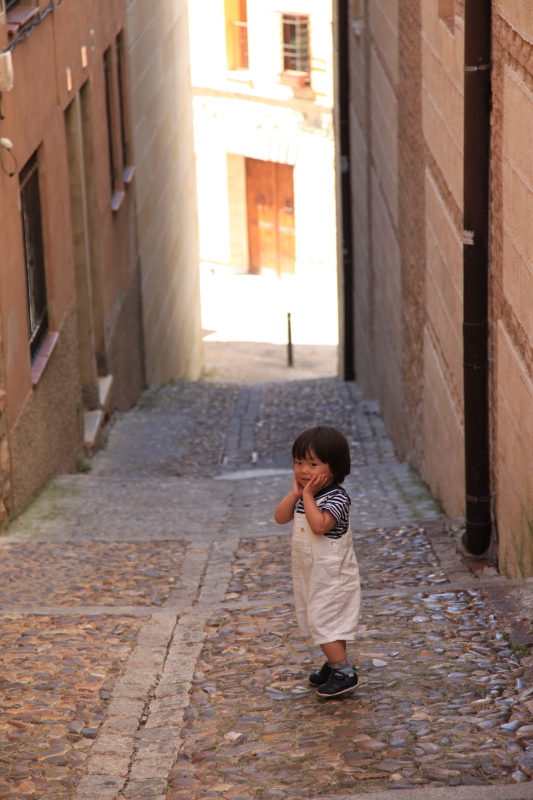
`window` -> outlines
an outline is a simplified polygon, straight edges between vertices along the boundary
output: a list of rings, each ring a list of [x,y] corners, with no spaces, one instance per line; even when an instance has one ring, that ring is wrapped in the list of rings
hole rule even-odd
[[[352,0],[351,19],[351,24],[352,32],[359,42],[363,31],[363,0]]]
[[[115,212],[119,210],[125,197],[124,186],[130,183],[134,174],[134,168],[132,163],[131,142],[129,131],[129,108],[127,86],[127,59],[123,32],[119,32],[114,47],[108,47],[104,54],[105,99],[106,109],[111,198],[111,209]]]
[[[127,74],[126,53],[123,32],[120,32],[117,37],[116,44],[117,56],[120,121],[121,144],[123,179],[123,183],[129,183],[133,176],[134,171],[130,137],[129,132],[130,128],[129,121],[129,108],[126,77],[127,79]]]
[[[118,184],[118,172],[114,141],[115,122],[112,77],[113,70],[112,61],[112,51],[109,47],[104,54],[105,93],[109,158],[111,194],[113,198],[117,192]]]
[[[300,85],[310,84],[310,56],[309,33],[309,16],[300,14],[282,14],[283,67],[282,80]]]
[[[438,14],[439,18],[448,28],[452,34],[454,33],[455,13],[454,0],[438,0]]]
[[[249,66],[248,47],[247,0],[225,0],[226,37],[227,67],[230,70],[248,70]]]
[[[39,9],[37,0],[30,2],[21,2],[21,0],[0,0],[0,16],[6,21],[8,34],[13,35],[17,34],[19,30],[33,19],[39,15]],[[5,13],[2,13],[2,5],[4,5]]]
[[[48,319],[43,242],[41,206],[37,154],[35,153],[20,172],[20,189],[27,285],[30,355],[34,358],[48,331]]]

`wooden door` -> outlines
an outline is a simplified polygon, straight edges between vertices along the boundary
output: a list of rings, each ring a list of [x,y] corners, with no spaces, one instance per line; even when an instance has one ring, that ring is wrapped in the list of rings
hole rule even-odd
[[[276,186],[277,202],[278,249],[279,272],[294,273],[295,257],[294,197],[293,178],[293,167],[288,164],[275,164],[277,176]]]
[[[275,269],[279,276],[282,272],[294,272],[295,252],[293,168],[289,165],[246,158],[246,178],[249,254],[249,273],[258,274],[265,268]]]

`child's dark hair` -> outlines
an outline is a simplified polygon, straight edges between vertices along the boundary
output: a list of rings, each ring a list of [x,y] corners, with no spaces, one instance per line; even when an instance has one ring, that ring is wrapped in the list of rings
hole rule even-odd
[[[321,462],[329,465],[335,482],[341,484],[350,472],[351,467],[349,445],[344,435],[337,429],[323,425],[306,428],[297,436],[292,448],[293,460],[307,458],[311,450]]]

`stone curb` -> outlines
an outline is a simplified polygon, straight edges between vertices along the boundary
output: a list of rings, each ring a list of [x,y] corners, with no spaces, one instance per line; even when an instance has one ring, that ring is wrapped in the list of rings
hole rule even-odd
[[[378,800],[397,800],[402,797],[404,792],[408,800],[531,800],[533,796],[533,783],[514,785],[494,785],[447,787],[393,790],[387,790],[383,792],[372,792],[372,797]],[[310,797],[306,800],[360,800],[362,795],[358,794],[324,795]]]
[[[116,683],[112,698],[107,710],[107,716],[90,751],[87,763],[88,773],[81,780],[72,800],[93,800],[97,797],[103,800],[115,800],[124,785],[136,743],[136,733],[142,721],[147,700],[165,662],[168,642],[176,626],[176,614],[168,611],[150,620],[139,632],[136,646],[129,658],[123,675]]]
[[[178,755],[182,740],[179,732],[183,724],[184,711],[188,707],[193,674],[204,643],[206,620],[224,597],[231,574],[231,566],[238,539],[214,541],[210,548],[202,543],[190,546],[185,561],[184,573],[188,579],[187,586],[194,603],[178,613],[170,604],[177,599],[172,597],[168,606],[158,609],[142,609],[151,616],[139,633],[136,646],[128,660],[124,674],[116,683],[107,716],[91,749],[87,763],[88,772],[79,783],[73,800],[116,800],[120,798],[165,798],[168,775]],[[80,613],[77,607],[71,613]]]

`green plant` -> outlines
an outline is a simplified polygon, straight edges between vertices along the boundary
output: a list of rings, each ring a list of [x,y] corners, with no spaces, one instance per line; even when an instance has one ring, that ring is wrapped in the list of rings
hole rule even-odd
[[[87,461],[83,455],[78,455],[75,460],[76,466],[77,471],[81,473],[87,473],[91,472],[92,468],[92,464],[88,461]]]
[[[529,648],[525,645],[518,643],[510,641],[510,647],[515,654],[518,658],[522,658],[530,654]]]

